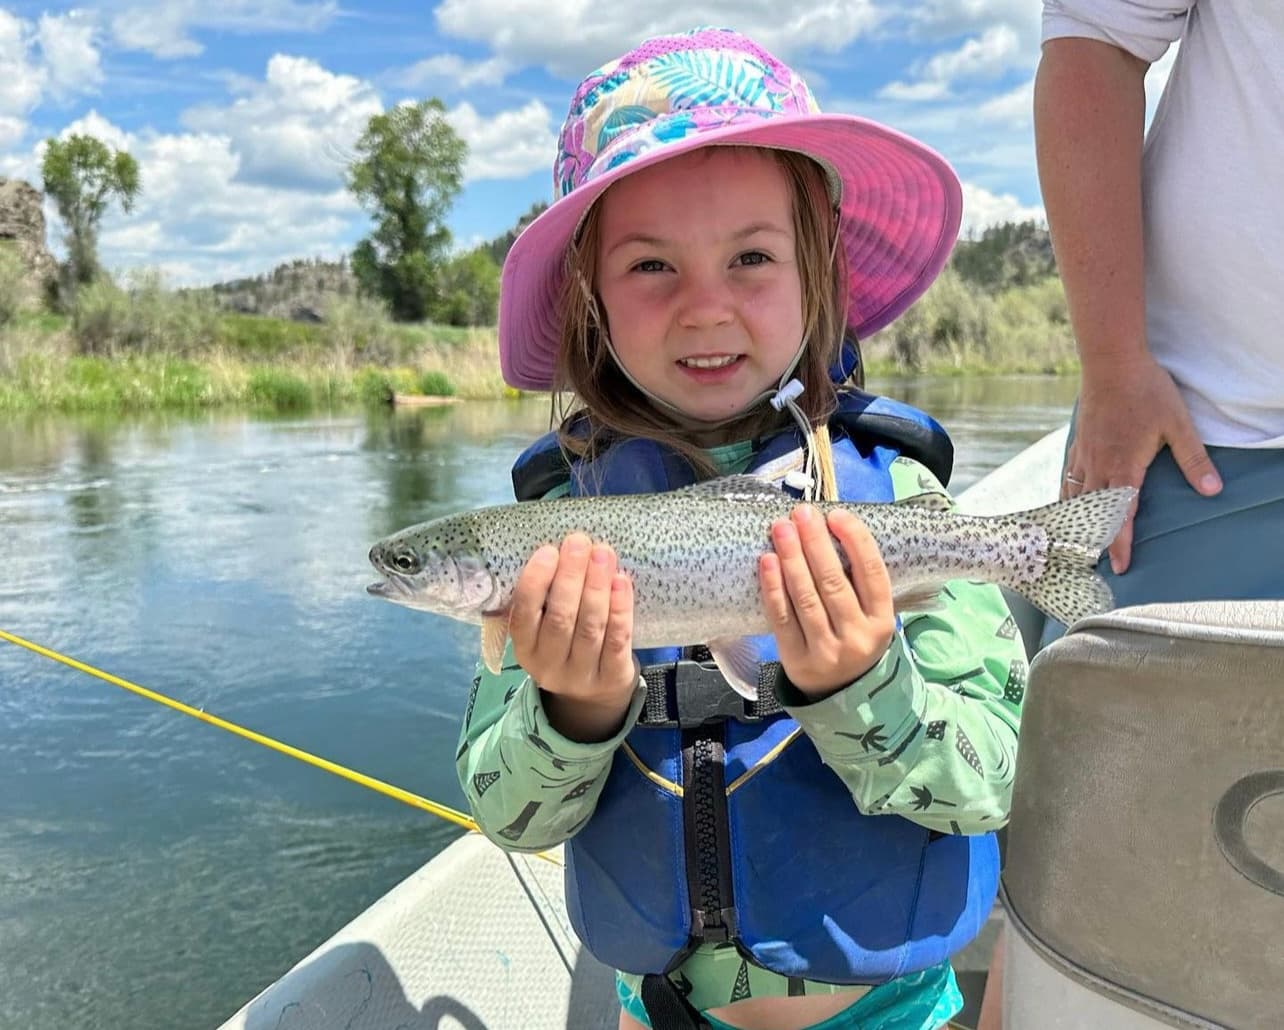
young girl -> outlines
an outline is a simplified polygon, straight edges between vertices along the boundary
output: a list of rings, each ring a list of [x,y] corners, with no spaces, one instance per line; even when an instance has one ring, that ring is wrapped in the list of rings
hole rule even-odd
[[[801,504],[775,526],[757,574],[773,636],[761,639],[757,701],[733,693],[701,648],[632,651],[632,590],[610,547],[577,534],[533,554],[516,585],[504,671],[480,671],[465,717],[457,770],[479,825],[503,848],[533,852],[566,841],[566,888],[571,921],[590,952],[619,971],[620,1026],[924,1030],[944,1025],[962,1004],[948,960],[985,922],[998,880],[994,833],[1007,817],[1025,672],[1023,646],[997,588],[958,581],[898,621],[879,548],[856,517]],[[948,165],[921,144],[858,117],[821,115],[801,78],[750,41],[732,31],[707,29],[652,40],[585,79],[573,98],[554,172],[560,199],[522,233],[504,265],[499,336],[504,376],[514,387],[574,393],[579,408],[520,458],[513,472],[518,498],[672,490],[715,475],[751,471],[805,498],[891,501],[923,493],[943,495],[953,455],[947,437],[927,415],[844,384],[859,374],[854,340],[889,323],[925,289],[944,264],[959,225],[960,189]]]

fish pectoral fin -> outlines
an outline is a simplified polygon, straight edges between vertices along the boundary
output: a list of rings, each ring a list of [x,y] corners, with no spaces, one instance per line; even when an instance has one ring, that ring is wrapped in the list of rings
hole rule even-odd
[[[723,676],[737,693],[750,700],[757,700],[760,658],[752,637],[726,637],[707,641],[706,645]]]
[[[506,611],[483,615],[481,625],[481,652],[484,665],[492,674],[497,674],[501,671],[509,633],[510,611]]]
[[[940,610],[945,606],[939,597],[943,583],[919,583],[900,592],[893,592],[893,604],[895,612],[899,615],[908,612],[931,612]]]

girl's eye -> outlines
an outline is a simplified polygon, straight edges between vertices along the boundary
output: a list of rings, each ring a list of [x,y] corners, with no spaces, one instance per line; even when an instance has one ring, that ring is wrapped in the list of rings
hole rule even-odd
[[[757,251],[751,251],[738,256],[737,261],[741,266],[756,266],[765,264],[771,261],[768,255]]]
[[[657,259],[647,259],[637,263],[634,267],[634,271],[647,272],[656,272],[663,271],[665,266],[663,262]]]

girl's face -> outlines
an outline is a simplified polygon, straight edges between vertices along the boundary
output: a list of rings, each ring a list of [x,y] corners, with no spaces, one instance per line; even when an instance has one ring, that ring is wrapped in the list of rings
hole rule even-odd
[[[630,175],[611,187],[601,199],[596,281],[615,351],[628,374],[649,391],[694,419],[714,421],[738,414],[757,396],[776,385],[802,340],[802,287],[798,268],[791,193],[786,176],[772,157],[760,151],[712,147],[691,152]]]

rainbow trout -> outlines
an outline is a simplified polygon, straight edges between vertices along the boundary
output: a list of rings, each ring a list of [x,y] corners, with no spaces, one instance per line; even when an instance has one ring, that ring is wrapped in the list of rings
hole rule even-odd
[[[770,632],[762,611],[757,570],[759,555],[770,548],[770,524],[786,516],[798,502],[757,477],[741,475],[711,480],[672,492],[523,502],[464,512],[410,527],[375,544],[368,556],[383,578],[367,590],[392,602],[482,625],[482,657],[489,670],[499,671],[507,640],[508,610],[515,581],[528,558],[542,544],[556,545],[576,530],[615,549],[620,569],[634,582],[634,647],[706,645],[726,679],[747,698],[756,696],[757,656],[748,637]],[[1121,526],[1135,493],[1130,487],[1095,491],[1030,511],[987,517],[957,514],[941,494],[926,494],[895,503],[816,502],[820,512],[846,507],[868,526],[888,567],[897,611],[930,610],[942,585],[953,579],[981,580],[1007,586],[1066,625],[1113,606],[1111,591],[1093,567]]]

